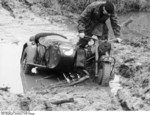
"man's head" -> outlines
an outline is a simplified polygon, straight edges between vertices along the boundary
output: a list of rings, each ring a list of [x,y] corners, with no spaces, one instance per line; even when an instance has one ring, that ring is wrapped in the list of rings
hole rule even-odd
[[[106,14],[113,14],[115,10],[114,6],[111,2],[107,1],[104,6],[103,9],[103,13]]]

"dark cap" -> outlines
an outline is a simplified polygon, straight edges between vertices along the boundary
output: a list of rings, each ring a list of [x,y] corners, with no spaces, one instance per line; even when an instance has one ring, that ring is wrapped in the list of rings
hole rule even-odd
[[[105,5],[105,8],[107,12],[112,14],[113,12],[114,14],[115,9],[113,3],[112,3],[108,1],[107,1]]]

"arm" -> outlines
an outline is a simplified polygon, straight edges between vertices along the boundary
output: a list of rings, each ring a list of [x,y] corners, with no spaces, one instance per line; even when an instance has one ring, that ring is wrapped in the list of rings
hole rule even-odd
[[[84,32],[85,28],[85,27],[89,22],[90,24],[91,16],[93,8],[90,4],[89,7],[88,5],[84,11],[83,11],[78,20],[78,27],[77,28],[79,33]]]
[[[115,14],[115,10],[114,12],[110,17],[111,24],[115,37],[120,37],[120,32],[121,28],[118,22],[118,18],[116,12]]]

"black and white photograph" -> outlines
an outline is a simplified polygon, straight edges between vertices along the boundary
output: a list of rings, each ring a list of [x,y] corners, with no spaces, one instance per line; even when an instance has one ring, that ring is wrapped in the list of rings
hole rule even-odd
[[[91,111],[100,114],[99,112],[113,112],[118,111],[122,112],[129,111],[150,111],[150,0],[0,0],[0,112],[1,115],[35,115],[34,111],[37,112],[64,111],[73,112],[85,111],[83,112]]]

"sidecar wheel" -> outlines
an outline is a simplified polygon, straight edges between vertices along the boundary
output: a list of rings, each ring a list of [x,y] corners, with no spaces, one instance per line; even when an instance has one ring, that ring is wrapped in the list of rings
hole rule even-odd
[[[98,77],[98,81],[99,85],[105,86],[105,87],[109,86],[109,82],[111,78],[111,74],[112,68],[110,63],[104,63],[103,62],[102,67],[103,68],[99,69]]]
[[[28,57],[27,53],[26,49],[27,49],[26,47],[23,53],[21,62],[21,66],[25,74],[31,74],[31,69],[32,69],[31,65],[27,64],[27,55]]]

